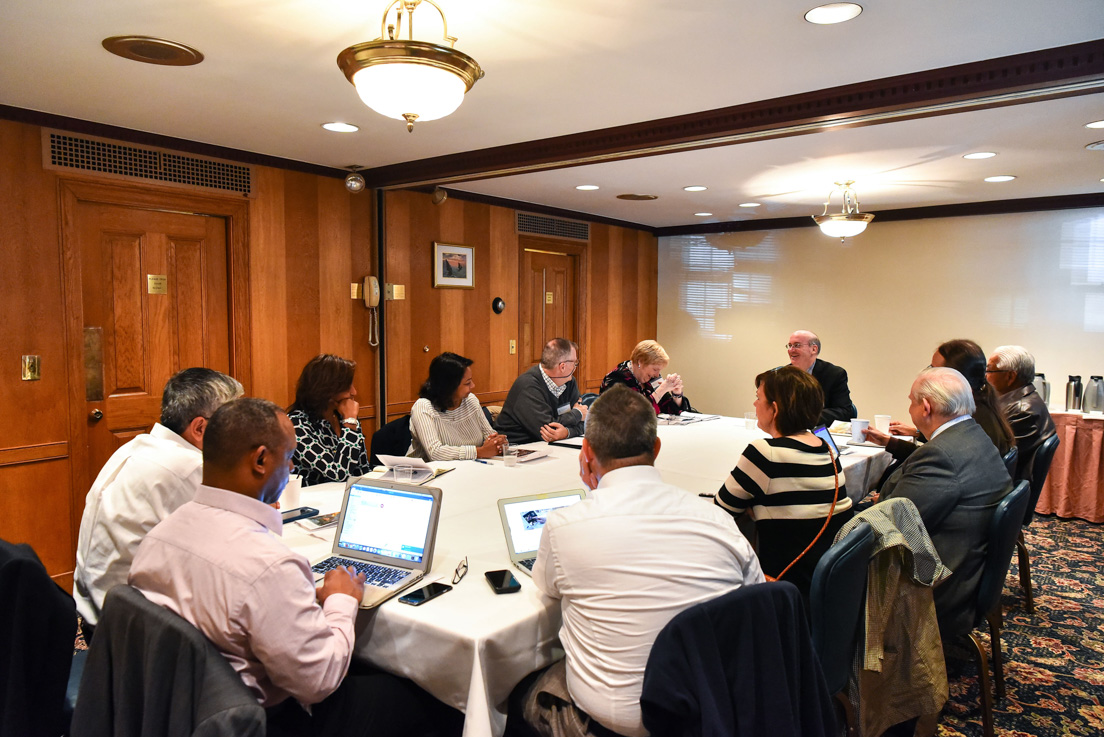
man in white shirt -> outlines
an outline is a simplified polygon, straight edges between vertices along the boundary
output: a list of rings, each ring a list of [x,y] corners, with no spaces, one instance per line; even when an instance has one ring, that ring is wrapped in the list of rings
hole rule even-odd
[[[752,547],[723,510],[689,492],[663,482],[653,463],[660,450],[655,411],[642,395],[619,385],[602,394],[591,407],[580,459],[582,480],[594,490],[588,499],[551,513],[544,529],[533,573],[534,584],[545,594],[561,600],[563,624],[559,635],[567,657],[538,678],[525,698],[525,720],[542,735],[607,735],[646,736],[639,705],[644,670],[656,635],[680,611],[748,584],[763,582],[763,575]]]
[[[242,387],[238,381],[220,372],[205,368],[189,368],[179,372],[169,379],[163,391],[160,420],[148,434],[139,435],[115,451],[101,470],[87,495],[80,528],[74,577],[74,595],[79,613],[90,631],[98,621],[104,597],[113,586],[125,583],[136,550],[143,537],[158,523],[183,504],[192,499],[201,480],[203,439],[208,420],[222,404],[242,394]]]

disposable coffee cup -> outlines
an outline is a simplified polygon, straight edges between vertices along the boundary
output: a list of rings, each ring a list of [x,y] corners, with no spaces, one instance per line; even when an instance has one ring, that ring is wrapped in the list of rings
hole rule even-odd
[[[891,415],[875,415],[874,422],[875,429],[883,433],[888,434],[890,433]]]
[[[754,412],[748,412],[744,414],[745,428],[749,430],[754,430],[758,429],[757,413],[753,411]]]
[[[280,506],[282,510],[286,510],[295,509],[301,506],[300,501],[302,485],[302,478],[297,474],[290,474],[286,485],[282,493],[280,500]]]
[[[853,419],[851,422],[851,438],[852,442],[857,443],[865,442],[866,439],[863,431],[869,428],[870,424],[869,420],[861,419]]]
[[[413,476],[413,466],[407,465],[399,465],[401,466],[396,466],[394,470],[395,480],[400,483],[411,483]]]

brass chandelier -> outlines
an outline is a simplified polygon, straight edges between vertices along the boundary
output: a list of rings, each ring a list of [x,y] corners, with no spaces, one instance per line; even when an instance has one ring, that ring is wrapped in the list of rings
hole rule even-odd
[[[485,74],[476,61],[453,47],[457,39],[448,35],[447,24],[444,13],[434,0],[393,0],[383,14],[380,37],[373,41],[357,44],[342,51],[337,58],[338,65],[366,105],[384,116],[405,121],[411,133],[415,122],[440,119],[454,112],[463,101],[465,93]],[[423,2],[432,5],[440,15],[443,29],[443,43],[415,40],[413,36],[413,13]],[[405,15],[407,39],[401,39]],[[387,22],[394,11],[394,21]]]
[[[849,180],[845,182],[835,182],[836,188],[829,193],[828,198],[824,205],[824,211],[821,215],[812,217],[824,234],[833,237],[837,237],[842,240],[862,233],[874,218],[874,214],[860,212],[857,195],[851,187],[853,180]],[[842,192],[843,203],[842,212],[828,214],[832,195],[838,191]]]

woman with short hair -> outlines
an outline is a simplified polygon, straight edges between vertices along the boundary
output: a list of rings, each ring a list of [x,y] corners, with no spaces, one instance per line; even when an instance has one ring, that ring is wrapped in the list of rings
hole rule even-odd
[[[715,498],[715,502],[735,516],[749,513],[756,522],[757,550],[763,572],[776,578],[793,563],[782,579],[794,583],[807,599],[815,565],[831,545],[836,533],[853,515],[851,500],[847,497],[842,467],[827,444],[811,432],[823,409],[824,395],[818,381],[801,369],[788,365],[758,375],[755,380],[757,395],[754,405],[759,428],[771,436],[753,440],[747,447]]]
[[[288,410],[288,416],[294,426],[297,444],[293,457],[293,465],[300,476],[303,487],[328,482],[343,482],[351,476],[359,476],[370,471],[370,462],[365,439],[357,416],[359,409],[354,381],[356,362],[335,355],[322,354],[312,359],[303,369],[297,382],[295,400]]]
[[[642,394],[650,401],[657,414],[661,413],[677,415],[684,411],[693,411],[689,401],[683,394],[682,378],[677,374],[672,373],[663,378],[663,373],[669,362],[668,354],[658,342],[651,340],[644,340],[637,344],[628,360],[620,364],[603,379],[600,389],[600,393],[608,390],[613,386],[621,384]],[[661,378],[663,380],[657,384],[652,383]]]
[[[507,440],[506,436],[495,432],[487,421],[477,397],[472,393],[475,386],[471,370],[472,360],[451,352],[445,352],[434,358],[430,365],[428,378],[421,388],[420,397],[412,407],[410,424],[413,443],[413,454],[425,460],[469,460],[500,455]]]

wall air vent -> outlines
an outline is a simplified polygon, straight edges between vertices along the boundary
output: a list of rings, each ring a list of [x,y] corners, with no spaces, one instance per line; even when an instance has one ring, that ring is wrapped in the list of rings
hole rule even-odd
[[[241,194],[247,196],[251,195],[251,169],[247,166],[152,148],[112,142],[107,140],[56,132],[49,132],[47,165],[51,167],[101,173],[124,178],[158,182]]]
[[[516,225],[518,233],[532,234],[559,237],[585,241],[589,241],[589,223],[582,222],[528,213],[518,212]]]

